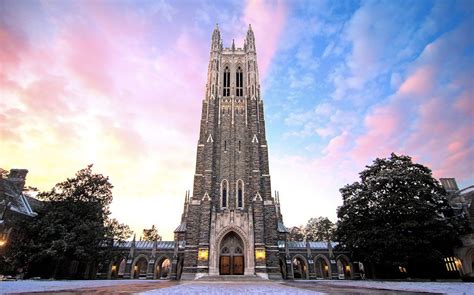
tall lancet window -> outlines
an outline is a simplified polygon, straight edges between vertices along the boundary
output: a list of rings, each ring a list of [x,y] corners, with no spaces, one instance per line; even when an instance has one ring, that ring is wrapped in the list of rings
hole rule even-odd
[[[223,96],[230,96],[230,71],[228,67],[226,67],[224,71],[223,84]]]
[[[243,96],[243,73],[241,67],[239,66],[236,73],[236,96],[239,97]]]
[[[224,179],[221,183],[221,208],[227,208],[228,200],[228,181]]]
[[[237,190],[236,188],[237,196],[236,200],[237,204],[237,208],[243,208],[244,204],[244,199],[243,201],[244,195],[244,185],[243,181],[239,179],[237,182]]]

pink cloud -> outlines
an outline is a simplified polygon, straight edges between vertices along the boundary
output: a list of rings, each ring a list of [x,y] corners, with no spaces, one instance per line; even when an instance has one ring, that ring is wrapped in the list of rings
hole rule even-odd
[[[472,77],[472,72],[463,70],[455,70],[463,67],[467,62],[462,54],[441,58],[449,49],[447,43],[461,51],[465,44],[463,35],[458,33],[465,28],[461,27],[439,38],[429,45],[412,65],[410,73],[393,96],[384,104],[376,108],[366,116],[365,123],[366,131],[356,139],[357,145],[351,152],[353,157],[362,161],[368,161],[375,156],[380,157],[388,156],[390,152],[404,153],[412,156],[417,160],[430,167],[436,177],[456,177],[460,181],[473,178],[474,147],[472,141],[472,134],[474,134],[474,123],[471,116],[472,106],[471,86],[468,77]]]
[[[251,24],[256,38],[257,55],[259,67],[260,78],[263,82],[266,76],[272,59],[278,47],[279,38],[284,26],[286,18],[286,9],[283,1],[270,1],[248,0],[245,7],[243,19],[247,24]]]
[[[377,157],[388,157],[392,152],[410,155],[416,161],[431,168],[435,177],[456,177],[459,182],[472,181],[474,168],[474,144],[471,137],[474,132],[474,104],[472,86],[472,67],[466,66],[473,63],[464,52],[468,45],[465,41],[466,25],[461,25],[454,30],[443,35],[427,46],[416,60],[409,65],[408,72],[396,92],[385,101],[374,107],[363,117],[363,131],[356,132],[348,130],[330,140],[325,150],[325,156],[318,161],[324,171],[330,171],[336,175],[343,168],[347,176],[354,175]],[[450,54],[453,49],[457,54]]]
[[[19,55],[20,54],[19,50],[23,47],[23,43],[21,39],[15,36],[5,28],[0,27],[0,42],[3,46],[0,46],[0,63],[2,66],[3,70],[0,69],[1,73],[2,72],[6,71],[10,66],[14,66],[19,63],[20,58]]]
[[[422,67],[418,69],[404,81],[398,90],[400,94],[405,95],[413,95],[417,96],[428,95],[432,89],[434,84],[434,77],[435,73],[434,70],[429,67]]]
[[[397,105],[392,105],[390,106],[381,106],[377,107],[365,117],[364,121],[367,132],[355,139],[355,146],[352,152],[353,157],[363,163],[366,163],[368,158],[381,157],[388,155],[398,147],[396,143],[403,127],[405,126],[402,110]]]

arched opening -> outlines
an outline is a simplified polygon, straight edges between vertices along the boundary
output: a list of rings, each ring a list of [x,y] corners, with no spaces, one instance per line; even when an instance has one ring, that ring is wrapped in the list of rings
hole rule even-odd
[[[299,257],[300,256],[295,256],[292,261],[293,275],[294,278],[297,279],[308,279],[308,267],[306,263],[303,258]]]
[[[337,263],[338,275],[339,279],[351,279],[352,277],[352,268],[347,257],[340,255],[337,259]]]
[[[244,206],[244,184],[242,180],[240,178],[237,182],[236,187],[236,207],[239,208],[243,208]]]
[[[229,188],[228,181],[224,179],[221,183],[221,208],[227,208],[228,200],[228,192]]]
[[[234,232],[230,232],[223,238],[220,247],[219,267],[219,271],[220,275],[244,275],[244,245],[242,239]]]
[[[329,279],[331,278],[330,273],[330,268],[329,263],[326,258],[325,258],[321,256],[317,256],[314,261],[315,265],[316,277],[322,279]]]
[[[132,267],[132,278],[135,279],[146,279],[148,263],[148,260],[143,256],[137,259]]]
[[[123,274],[125,270],[126,263],[126,259],[124,258],[117,258],[119,259],[115,259],[110,263],[109,268],[109,274],[108,278],[111,279],[116,279],[123,278]]]
[[[165,257],[164,257],[156,261],[155,268],[155,278],[158,279],[169,279],[171,270],[171,261],[169,258]]]
[[[124,257],[120,262],[118,267],[117,276],[119,278],[123,278],[125,272],[126,264],[126,260]]]

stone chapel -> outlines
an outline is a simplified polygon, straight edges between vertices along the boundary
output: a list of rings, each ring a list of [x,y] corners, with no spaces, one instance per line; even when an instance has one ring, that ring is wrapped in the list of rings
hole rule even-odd
[[[283,223],[278,193],[272,194],[267,142],[265,132],[264,107],[260,89],[255,37],[250,24],[242,48],[236,47],[233,40],[231,47],[224,47],[217,24],[212,34],[206,89],[202,105],[193,192],[186,192],[181,222],[175,231],[174,241],[161,241],[149,242],[133,240],[115,245],[117,256],[105,263],[98,275],[105,278],[143,278],[154,279],[165,278],[193,280],[226,276],[241,276],[259,279],[279,279],[352,278],[359,274],[352,269],[358,265],[353,264],[344,253],[335,253],[332,248],[338,243],[326,241],[287,241],[288,231]]]

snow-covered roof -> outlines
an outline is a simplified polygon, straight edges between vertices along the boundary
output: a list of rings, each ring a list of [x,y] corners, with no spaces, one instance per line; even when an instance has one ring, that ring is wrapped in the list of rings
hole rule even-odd
[[[168,249],[174,249],[175,245],[175,241],[157,241],[157,249],[165,250]],[[135,248],[138,249],[153,249],[154,241],[135,241]],[[125,241],[120,243],[118,242],[114,242],[114,247],[121,248],[131,248],[132,244],[133,241]],[[180,241],[179,244],[179,248],[183,248],[184,246],[184,241]]]
[[[309,244],[310,249],[328,249],[328,244],[327,242],[319,241],[310,241]],[[306,248],[306,242],[304,241],[288,241],[288,248],[295,249],[301,249]],[[285,246],[285,241],[278,241],[278,247],[280,248],[284,248]],[[333,248],[339,244],[338,242],[334,242],[332,240],[331,245]]]

